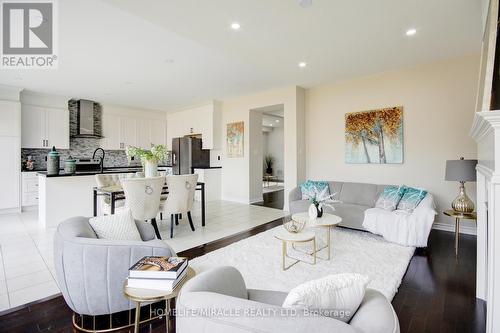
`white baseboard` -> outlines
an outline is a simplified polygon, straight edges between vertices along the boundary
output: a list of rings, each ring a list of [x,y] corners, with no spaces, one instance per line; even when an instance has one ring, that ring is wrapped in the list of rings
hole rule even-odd
[[[21,211],[21,209],[16,207],[17,208],[1,209],[0,210],[0,215],[4,215],[20,213]]]
[[[434,222],[432,229],[440,230],[445,231],[451,232],[455,232],[455,226],[447,223]],[[477,235],[476,227],[469,226],[465,226],[461,225],[460,228],[460,233],[463,234],[473,235]]]
[[[23,212],[27,212],[38,211],[38,205],[33,205],[35,206],[22,206],[22,207],[21,211]]]
[[[256,203],[263,202],[263,198],[261,197],[259,198],[254,198],[249,200],[249,203],[252,204]]]

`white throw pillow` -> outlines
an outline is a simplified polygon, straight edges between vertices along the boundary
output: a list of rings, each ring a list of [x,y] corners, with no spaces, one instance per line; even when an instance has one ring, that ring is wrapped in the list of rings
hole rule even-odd
[[[359,274],[347,273],[330,275],[320,279],[309,281],[298,286],[291,290],[287,296],[282,306],[286,308],[293,308],[304,309],[324,316],[328,316],[345,322],[349,322],[361,303],[364,297],[366,288],[370,279],[366,276]]]
[[[136,225],[130,209],[127,208],[120,212],[113,215],[93,217],[88,221],[97,235],[97,237],[102,239],[121,240],[142,241],[141,237]]]

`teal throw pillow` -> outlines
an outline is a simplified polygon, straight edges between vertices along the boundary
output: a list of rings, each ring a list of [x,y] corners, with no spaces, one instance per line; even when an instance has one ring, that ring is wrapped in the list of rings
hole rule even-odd
[[[399,202],[397,206],[398,211],[399,210],[403,210],[408,212],[412,212],[419,204],[424,198],[428,192],[424,190],[416,188],[408,187],[406,187],[405,193]]]
[[[328,182],[324,181],[316,181],[308,180],[299,185],[302,195],[302,200],[309,200],[315,197],[315,195],[320,193],[326,189],[326,194],[330,194],[329,190],[329,186]]]
[[[405,186],[394,186],[386,186],[383,191],[380,195],[376,202],[375,207],[384,209],[390,211],[394,211],[397,207],[405,192],[406,188]]]

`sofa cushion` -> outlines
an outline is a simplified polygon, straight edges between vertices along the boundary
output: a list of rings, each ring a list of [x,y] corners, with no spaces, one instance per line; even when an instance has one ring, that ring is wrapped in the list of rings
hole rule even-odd
[[[399,202],[397,206],[398,211],[399,210],[403,210],[411,213],[419,204],[426,195],[427,191],[420,189],[410,187],[406,187],[403,196]]]
[[[340,200],[345,203],[357,204],[367,206],[374,207],[375,201],[377,197],[377,185],[373,184],[358,183],[354,183],[344,182],[341,189],[339,201]]]
[[[329,186],[330,194],[335,194],[333,197],[334,200],[340,200],[340,191],[341,193],[343,183],[341,182],[334,181],[330,181],[328,182]]]
[[[383,191],[379,196],[376,202],[375,207],[384,209],[390,211],[394,211],[397,207],[399,202],[405,193],[406,188],[403,184],[403,186],[386,186]]]
[[[142,241],[142,239],[135,222],[130,209],[127,208],[122,211],[114,215],[100,216],[89,219],[89,222],[95,232],[99,238],[104,239],[119,240]]]
[[[326,208],[325,212],[334,214],[342,218],[341,226],[357,229],[363,230],[363,222],[366,209],[372,208],[370,206],[366,206],[354,204],[338,203],[340,204],[334,204],[335,209],[336,210],[332,212],[327,209]]]
[[[328,189],[327,192],[329,192],[329,186],[328,182],[324,181],[318,181],[308,180],[300,184],[300,188],[302,195],[302,200],[309,200],[313,198],[319,193],[320,193],[326,189],[324,188]]]
[[[322,278],[306,282],[296,287],[290,291],[283,303],[283,308],[292,308],[307,309],[322,315],[334,318],[344,322],[348,322],[357,310],[363,299],[365,294],[365,289],[369,282],[369,278],[363,275],[352,273],[345,273],[341,274],[331,275]]]

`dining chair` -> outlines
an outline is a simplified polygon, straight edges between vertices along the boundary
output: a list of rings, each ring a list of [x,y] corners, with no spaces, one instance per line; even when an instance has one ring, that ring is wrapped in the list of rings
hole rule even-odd
[[[167,194],[162,194],[160,200],[160,220],[163,220],[163,218],[162,214],[166,199],[167,199]],[[135,173],[136,177],[142,178],[146,177],[144,175],[144,172],[140,171]],[[158,171],[158,176],[162,176],[164,177],[168,175],[167,171]]]
[[[188,175],[184,175],[166,176],[166,182],[168,189],[168,195],[163,210],[163,214],[171,216],[170,238],[173,238],[174,221],[175,219],[175,224],[178,224],[180,215],[186,213],[192,231],[196,231],[192,220],[191,211],[193,206],[196,187],[197,186],[198,174],[190,174]]]
[[[165,184],[165,176],[158,176],[160,177],[142,178],[136,178],[124,179],[121,181],[126,200],[126,207],[130,208],[134,219],[144,221],[150,221],[155,231],[157,238],[161,239],[156,219],[159,212],[161,195],[163,187]]]
[[[117,174],[96,174],[95,177],[96,183],[98,188],[114,186],[121,186],[121,180],[131,178],[138,177],[133,173],[119,173]],[[106,196],[100,196],[100,206],[103,214],[107,215],[111,215],[111,201],[109,196],[105,195]],[[123,208],[125,205],[126,200],[119,200],[115,202],[115,212]]]

